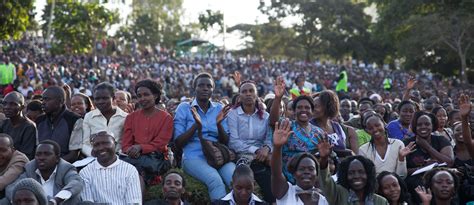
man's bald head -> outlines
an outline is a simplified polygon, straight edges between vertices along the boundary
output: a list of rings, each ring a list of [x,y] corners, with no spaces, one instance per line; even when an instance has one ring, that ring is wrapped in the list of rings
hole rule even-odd
[[[59,100],[63,103],[65,102],[66,95],[64,90],[63,89],[63,88],[56,86],[49,86],[44,92],[44,93],[48,93],[50,94]]]
[[[4,97],[4,101],[7,100],[9,100],[17,102],[20,106],[24,106],[25,102],[24,96],[20,93],[16,91],[14,91],[9,93]]]

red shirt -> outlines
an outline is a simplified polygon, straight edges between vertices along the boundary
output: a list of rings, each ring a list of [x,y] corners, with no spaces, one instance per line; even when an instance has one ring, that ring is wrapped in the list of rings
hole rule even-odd
[[[137,144],[141,146],[142,150],[142,154],[147,154],[152,152],[159,151],[163,153],[167,156],[167,145],[172,137],[173,131],[173,120],[172,116],[168,113],[164,111],[160,110],[156,112],[150,116],[145,116],[143,110],[139,110],[132,113],[127,116],[124,125],[124,132],[122,138],[122,150],[125,154],[129,148],[133,145]]]

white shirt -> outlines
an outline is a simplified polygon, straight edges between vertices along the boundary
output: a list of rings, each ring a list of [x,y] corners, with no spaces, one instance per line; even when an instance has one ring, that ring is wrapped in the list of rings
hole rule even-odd
[[[72,193],[71,192],[66,190],[62,190],[55,195],[54,194],[55,177],[56,177],[57,166],[56,166],[53,172],[50,176],[49,179],[45,180],[43,178],[40,171],[37,169],[36,168],[35,173],[39,176],[41,185],[42,185],[43,189],[48,197],[49,198],[60,198],[64,200],[68,200],[72,195]]]
[[[236,205],[236,203],[233,197],[233,189],[231,192],[221,199],[221,200],[228,201],[230,205]],[[263,202],[260,198],[252,193],[251,198],[249,204],[250,205],[254,205],[256,201],[259,202]]]
[[[290,205],[288,204],[297,205],[304,205],[303,201],[298,197],[296,195],[296,189],[297,185],[292,185],[291,183],[287,182],[289,186],[288,190],[284,196],[280,199],[277,199],[276,202],[277,205]],[[326,198],[322,195],[318,193],[319,197],[319,200],[318,205],[329,205],[329,204]]]
[[[406,158],[402,163],[399,159],[398,155],[399,151],[405,147],[403,142],[397,139],[388,138],[388,143],[386,152],[384,156],[380,156],[378,152],[377,152],[375,148],[370,142],[366,143],[359,148],[359,154],[373,161],[375,166],[377,175],[383,171],[394,172],[403,178],[407,176]]]
[[[24,97],[27,97],[29,92],[32,91],[30,92],[34,92],[33,88],[30,86],[29,86],[26,88],[22,87],[24,86],[19,86],[17,89],[18,91],[22,93]]]
[[[88,201],[98,203],[107,203],[116,205],[135,204],[142,205],[142,196],[138,172],[134,166],[121,160],[117,157],[116,161],[108,167],[104,167],[97,162],[97,160],[82,169],[79,174],[84,181],[84,188],[81,194],[82,201]]]
[[[90,135],[98,133],[102,131],[107,131],[108,133],[112,133],[117,143],[116,150],[119,153],[121,149],[121,139],[123,132],[123,128],[126,117],[128,114],[116,106],[116,113],[112,116],[107,125],[107,120],[102,114],[99,109],[93,110],[86,114],[84,118],[83,125],[83,140],[82,153],[87,156],[91,156],[92,147],[90,141]]]

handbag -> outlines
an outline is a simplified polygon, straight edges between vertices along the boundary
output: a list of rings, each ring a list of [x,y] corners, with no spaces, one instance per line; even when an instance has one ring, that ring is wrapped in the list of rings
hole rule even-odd
[[[154,183],[153,181],[156,176],[161,176],[171,169],[171,164],[169,160],[165,159],[164,155],[160,152],[152,152],[152,153],[141,155],[137,158],[132,158],[128,156],[123,155],[119,155],[120,159],[131,164],[135,166],[140,175],[143,177],[146,184],[149,185]]]
[[[212,167],[216,169],[220,168],[227,163],[235,160],[236,156],[235,152],[222,143],[210,141],[211,140],[207,140],[202,137],[202,131],[198,129],[198,137],[200,141],[203,152],[208,164]]]

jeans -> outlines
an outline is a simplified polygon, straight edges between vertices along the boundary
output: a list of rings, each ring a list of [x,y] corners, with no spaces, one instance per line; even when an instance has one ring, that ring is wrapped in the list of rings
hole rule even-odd
[[[204,159],[184,159],[182,164],[184,172],[190,175],[194,178],[203,183],[207,186],[209,194],[211,201],[216,200],[223,198],[226,194],[226,184],[230,189],[231,185],[232,176],[235,169],[235,164],[232,162],[227,163],[218,170],[208,165],[207,161]]]

